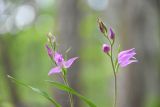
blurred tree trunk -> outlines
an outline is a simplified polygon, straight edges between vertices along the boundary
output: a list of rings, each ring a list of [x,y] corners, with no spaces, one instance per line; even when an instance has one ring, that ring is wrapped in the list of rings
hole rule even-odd
[[[126,37],[122,38],[124,48],[126,49],[130,48],[135,47],[138,55],[137,54],[137,58],[139,61],[137,64],[131,65],[130,66],[127,73],[126,71],[124,74],[125,80],[124,86],[125,84],[125,88],[122,90],[125,91],[125,96],[123,96],[124,99],[119,101],[119,107],[144,107],[144,100],[145,96],[144,95],[146,90],[145,83],[144,71],[145,73],[149,61],[147,55],[148,57],[148,51],[147,46],[148,42],[144,40],[146,39],[145,36],[147,23],[145,11],[140,7],[144,4],[143,3],[141,4],[142,1],[132,0],[133,1],[129,0],[127,2],[127,6],[124,7],[123,10],[127,10],[122,14],[125,14],[127,16],[122,18],[126,19],[124,20],[125,25],[121,25],[126,29],[122,29],[125,33],[126,31]],[[142,60],[145,62],[144,64],[142,61]]]
[[[158,24],[157,26],[158,19],[155,6],[150,5],[154,1],[144,0],[113,0],[112,3],[111,8],[108,10],[112,11],[113,16],[117,18],[115,22],[115,20],[111,20],[112,23],[118,22],[115,26],[116,29],[119,29],[120,35],[119,35],[123,42],[123,49],[128,49],[134,47],[136,48],[138,63],[130,65],[128,71],[126,72],[121,72],[118,74],[119,78],[118,79],[119,97],[118,107],[145,107],[147,102],[146,101],[149,96],[158,92],[157,89],[158,78],[157,73],[158,75],[158,70],[157,61],[154,59],[159,57],[158,55],[159,41],[157,32],[158,30]]]
[[[13,68],[13,64],[11,60],[10,48],[11,42],[10,40],[14,39],[12,38],[14,37],[9,37],[9,39],[4,38],[6,37],[1,37],[0,42],[0,47],[1,51],[0,49],[2,61],[4,72],[5,77],[9,91],[11,100],[14,107],[24,107],[24,106],[21,101],[15,84],[11,82],[11,80],[7,78],[7,74],[8,75],[14,76]]]
[[[148,102],[148,98],[153,96],[156,97],[158,93],[157,89],[158,89],[157,85],[158,81],[158,71],[157,60],[154,58],[158,57],[158,51],[157,51],[159,47],[158,38],[158,26],[157,21],[158,23],[158,17],[156,12],[156,8],[151,4],[155,1],[143,0],[128,0],[128,6],[126,9],[126,14],[128,14],[128,17],[126,18],[127,24],[126,29],[127,27],[127,34],[129,41],[129,42],[125,44],[125,39],[124,42],[124,46],[128,44],[131,48],[130,44],[132,44],[137,50],[137,57],[139,60],[138,64],[137,64],[130,66],[129,70],[130,71],[125,74],[127,74],[126,79],[127,77],[126,87],[129,87],[126,91],[127,94],[126,99],[127,104],[126,107],[145,107]]]
[[[157,58],[158,57],[157,65],[158,67],[158,76],[159,78],[156,85],[158,86],[158,90],[157,88],[158,92],[158,94],[156,95],[158,95],[156,107],[160,107],[160,99],[159,101],[160,97],[160,83],[159,85],[160,81],[160,65],[159,67],[160,62],[160,58],[159,53],[160,55],[160,49],[158,52]],[[160,42],[160,0],[153,0],[155,1],[153,6],[157,7],[156,10],[157,8],[158,18],[158,39]],[[159,46],[160,48],[160,44],[159,42]]]
[[[60,32],[60,37],[57,39],[59,39],[60,47],[60,49],[64,54],[66,50],[71,47],[71,51],[69,51],[68,56],[68,58],[75,57],[75,56],[79,56],[80,44],[80,40],[78,30],[78,25],[80,22],[80,20],[78,16],[79,15],[78,4],[78,0],[60,0],[59,5],[59,12],[58,10],[59,16],[58,20]],[[76,90],[79,90],[79,84],[80,86],[79,77],[79,71],[80,67],[78,63],[80,61],[76,61],[76,62],[69,70],[68,77],[69,83],[72,88]],[[64,94],[58,94],[60,95],[59,98],[63,100],[60,101],[63,107],[70,107],[69,102],[69,101],[66,94],[62,93]],[[74,107],[78,107],[79,105],[77,98],[74,95]]]

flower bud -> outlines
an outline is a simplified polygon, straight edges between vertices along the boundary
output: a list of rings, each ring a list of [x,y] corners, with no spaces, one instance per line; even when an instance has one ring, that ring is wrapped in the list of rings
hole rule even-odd
[[[102,49],[104,53],[109,53],[110,50],[110,46],[107,44],[103,44]]]
[[[107,29],[103,22],[99,19],[98,20],[99,28],[102,33],[107,33]]]
[[[109,38],[113,40],[115,39],[115,34],[112,29],[111,27],[109,30],[110,31],[109,34]]]
[[[53,56],[53,53],[51,49],[50,49],[48,45],[46,45],[47,53],[48,51],[48,57],[49,55],[52,59]]]
[[[55,36],[54,36],[50,31],[47,35],[49,42],[54,43],[56,40]]]

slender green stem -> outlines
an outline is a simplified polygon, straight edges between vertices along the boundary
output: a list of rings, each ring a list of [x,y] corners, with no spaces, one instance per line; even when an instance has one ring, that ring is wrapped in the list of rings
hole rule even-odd
[[[71,107],[73,107],[73,97],[71,93],[69,91],[68,95],[69,93],[69,96]],[[68,86],[69,86],[68,82],[66,81],[68,80],[65,80],[65,84]]]
[[[111,51],[110,55],[108,54],[110,58],[113,70],[114,76],[114,86],[115,84],[114,88],[115,86],[114,99],[114,103],[113,107],[116,107],[117,103],[117,78],[116,71],[118,70],[118,66],[117,68],[115,64],[114,65],[113,54],[113,47],[115,40],[115,38],[111,43],[111,41],[106,33],[104,33],[104,35],[108,40],[111,46]]]
[[[53,44],[51,38],[49,38],[49,42],[53,51],[55,51],[55,44]]]
[[[113,44],[109,38],[107,34],[108,33],[104,33],[104,35],[108,40],[110,44]]]
[[[69,91],[68,93],[70,104],[71,107],[74,107],[73,104],[74,106],[73,101],[73,97],[71,93]],[[68,81],[66,77],[64,76],[66,75],[62,75],[62,78],[66,86],[67,85],[69,87]]]
[[[115,72],[114,72],[115,84],[115,98],[114,103],[114,107],[116,107],[117,103],[117,77]]]
[[[68,93],[70,102],[71,107],[73,107],[73,97],[71,93],[70,92]],[[68,82],[66,78],[64,78],[64,81],[67,86],[69,86]]]
[[[115,87],[115,91],[114,96],[115,94],[114,99],[114,103],[113,107],[116,107],[117,103],[117,79],[116,70],[113,59],[113,44],[111,44],[111,53],[110,57],[113,70],[114,76],[115,81],[114,79],[115,84],[114,82]]]
[[[116,63],[118,63],[118,61],[117,59],[115,63],[114,64],[113,55],[113,47],[115,40],[114,38],[113,41],[110,40],[107,34],[108,33],[104,33],[104,35],[108,40],[111,46],[111,53],[107,55],[110,57],[113,70],[114,78],[114,86],[115,84],[114,88],[115,86],[114,99],[114,103],[113,107],[116,107],[117,103],[117,75],[116,74],[118,70],[119,66],[120,65]]]
[[[49,42],[54,53],[56,49],[56,42],[53,42],[53,44],[51,38],[49,38]],[[63,75],[59,75],[63,80],[66,86],[67,85],[69,87],[68,81],[65,74],[62,74]],[[69,91],[68,93],[70,104],[70,106],[73,107],[73,98],[71,93]],[[50,57],[52,61],[55,65],[57,65],[53,58],[51,57]],[[63,68],[62,70],[64,70]],[[65,73],[65,71],[63,72]]]

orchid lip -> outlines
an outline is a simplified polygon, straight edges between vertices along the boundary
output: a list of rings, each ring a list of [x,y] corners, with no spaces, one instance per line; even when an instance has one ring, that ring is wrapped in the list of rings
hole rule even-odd
[[[57,66],[53,68],[49,71],[48,75],[59,73],[63,70],[62,69],[66,68],[70,68],[75,61],[77,58],[78,60],[78,57],[74,57],[69,59],[70,60],[65,61],[62,55],[57,52],[55,52],[54,59],[55,63],[56,61]]]

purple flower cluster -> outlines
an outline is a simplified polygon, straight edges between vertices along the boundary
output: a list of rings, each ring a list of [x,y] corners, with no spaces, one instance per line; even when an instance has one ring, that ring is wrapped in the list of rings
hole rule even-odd
[[[136,55],[135,48],[133,48],[128,50],[122,51],[118,54],[117,60],[118,58],[118,63],[121,67],[125,67],[130,64],[134,62],[138,62],[139,61],[135,59],[137,58],[133,57]],[[111,47],[112,43],[110,45],[106,44],[103,44],[102,47],[103,52],[109,55],[111,55],[108,53],[112,50],[110,49],[114,47]],[[115,38],[115,34],[112,29],[112,28],[109,29],[109,33],[108,37],[109,41],[116,39]]]
[[[112,29],[111,27],[109,30],[109,34],[107,34],[107,30],[108,31],[104,23],[98,19],[98,22],[100,30],[106,39],[108,39],[109,45],[105,43],[105,44],[102,45],[102,48],[103,52],[109,56],[113,70],[113,72],[115,80],[114,85],[115,83],[115,92],[114,107],[118,106],[117,105],[117,74],[119,66],[121,67],[125,67],[130,64],[134,62],[138,62],[134,56],[136,55],[135,48],[134,48],[127,50],[119,52],[119,49],[117,49],[119,53],[118,52],[118,56],[117,54],[115,58],[114,54],[114,50],[115,38],[115,34],[113,30]]]
[[[74,57],[69,59],[69,60],[66,61],[63,57],[62,54],[58,53],[58,52],[51,48],[47,45],[46,46],[46,47],[48,55],[56,65],[56,67],[54,67],[49,71],[48,75],[57,74],[55,73],[60,73],[63,69],[70,68],[73,63],[74,63],[77,58],[78,60],[78,57]],[[50,43],[52,44],[50,45],[56,45],[53,43],[57,42],[55,40],[55,38],[50,32],[48,36],[49,42]],[[54,37],[54,42],[53,40]]]

